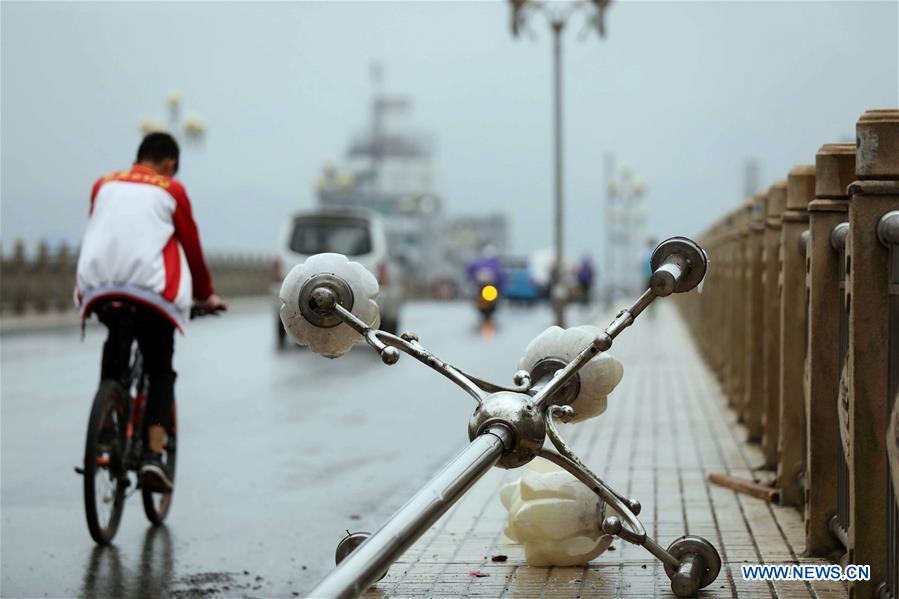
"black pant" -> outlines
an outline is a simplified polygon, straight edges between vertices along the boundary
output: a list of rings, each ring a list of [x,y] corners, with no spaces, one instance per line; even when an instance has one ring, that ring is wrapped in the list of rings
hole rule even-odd
[[[132,345],[136,339],[143,358],[143,369],[147,376],[149,387],[146,399],[144,421],[145,426],[160,425],[171,431],[174,402],[174,386],[176,374],[172,366],[174,347],[174,325],[165,317],[155,310],[142,306],[117,301],[106,303],[96,310],[99,318],[108,328],[108,336],[104,346],[101,370],[101,380],[112,379],[124,382],[128,380]]]

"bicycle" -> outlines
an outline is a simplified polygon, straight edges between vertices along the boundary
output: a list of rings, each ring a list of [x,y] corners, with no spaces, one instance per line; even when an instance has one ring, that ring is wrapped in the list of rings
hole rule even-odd
[[[75,468],[75,472],[83,476],[83,490],[86,520],[91,537],[99,544],[108,545],[117,533],[126,499],[140,489],[145,515],[153,525],[162,524],[171,509],[172,492],[159,493],[141,488],[137,475],[142,463],[144,440],[144,411],[148,388],[148,377],[143,368],[143,357],[136,343],[132,343],[130,363],[122,380],[106,379],[101,381],[93,402],[88,423],[83,465]],[[171,425],[168,432],[162,460],[173,482],[175,477],[177,449],[177,428],[176,409],[173,403]],[[194,305],[190,313],[190,319],[217,313]],[[115,301],[108,310],[130,309],[130,303]],[[136,482],[132,482],[132,471]]]

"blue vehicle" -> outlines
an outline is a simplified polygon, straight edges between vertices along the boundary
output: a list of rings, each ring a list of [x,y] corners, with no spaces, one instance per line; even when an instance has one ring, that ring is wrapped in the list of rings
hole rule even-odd
[[[503,269],[506,275],[501,291],[504,297],[509,300],[524,303],[533,303],[540,299],[541,289],[533,280],[527,259],[507,257],[502,260]]]

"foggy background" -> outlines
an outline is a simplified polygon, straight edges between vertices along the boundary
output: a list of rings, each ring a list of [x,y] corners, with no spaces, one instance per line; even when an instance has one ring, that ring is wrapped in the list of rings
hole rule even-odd
[[[186,184],[207,249],[274,252],[276,234],[287,213],[315,206],[314,182],[326,162],[340,163],[350,137],[367,125],[372,88],[371,63],[379,60],[385,68],[384,91],[408,95],[413,101],[411,119],[417,129],[429,133],[436,146],[437,189],[449,214],[504,210],[511,219],[511,248],[523,252],[551,244],[551,37],[544,21],[532,18],[533,39],[511,37],[507,2],[484,2],[2,3],[2,245],[7,252],[15,239],[78,242],[85,224],[90,186],[99,175],[129,166],[141,136],[139,119],[165,120],[167,94],[179,91],[184,116],[197,115],[208,125],[202,145],[183,147],[181,178]],[[658,236],[696,233],[743,198],[744,160],[756,157],[762,186],[785,175],[793,164],[811,162],[822,141],[852,140],[856,118],[866,109],[897,105],[897,2],[634,2],[618,1],[606,12],[607,39],[585,31],[582,19],[574,19],[565,37],[564,73],[567,251],[601,254],[604,189],[603,156],[609,151],[647,185],[648,231]]]
[[[389,368],[361,346],[339,361],[293,347],[273,296],[284,274],[304,259],[286,222],[291,212],[341,204],[376,206],[386,227],[366,229],[372,249],[382,233],[389,249],[358,255],[379,278],[381,324],[416,334],[434,354],[487,380],[510,383],[522,353],[555,355],[550,338],[528,343],[553,322],[604,325],[646,288],[645,236],[697,235],[744,200],[747,160],[758,163],[757,183],[766,187],[798,163],[811,163],[821,143],[853,140],[856,120],[866,109],[899,107],[898,2],[613,2],[606,15],[607,39],[586,30],[583,14],[571,18],[564,45],[566,264],[553,265],[552,35],[540,14],[530,17],[533,36],[511,37],[509,2],[11,2],[0,0],[0,239],[3,254],[0,288],[0,545],[0,596],[119,597],[301,596],[334,567],[333,549],[346,530],[375,530],[466,441],[472,399],[410,357]],[[233,302],[227,316],[194,321],[177,344],[178,482],[170,526],[148,527],[136,497],[129,501],[113,548],[92,544],[81,513],[84,479],[73,474],[85,450],[85,429],[106,330],[73,310],[74,255],[86,224],[91,186],[99,176],[130,167],[146,120],[167,126],[169,94],[179,92],[182,122],[195,116],[206,124],[199,146],[182,137],[182,169],[219,295]],[[747,520],[743,500],[707,488],[709,467],[736,474],[768,461],[738,424],[697,348],[721,348],[715,339],[694,346],[670,302],[662,302],[614,342],[626,373],[599,427],[573,438],[580,456],[645,501],[646,527],[669,536],[707,527],[734,573],[751,542],[759,559],[800,553],[804,527],[800,513],[764,504]],[[505,587],[511,595],[532,595],[539,573],[525,573],[522,551],[501,541],[502,502],[477,490],[450,525],[438,525],[419,553],[428,564],[396,566],[378,593],[407,595],[454,588],[480,595]],[[343,167],[349,142],[371,126],[374,63],[384,71],[379,99],[410,98],[409,130],[427,134],[435,149],[436,188],[399,191],[381,183],[389,167],[401,167],[410,144],[370,143],[350,186],[340,171],[319,199],[315,185],[327,163]],[[608,553],[578,575],[583,596],[598,588],[639,591],[666,586],[657,563],[637,561],[629,549]],[[614,260],[606,260],[606,155],[645,184],[646,228],[619,217]],[[731,298],[731,278],[713,276],[698,308]],[[791,327],[779,328],[784,365],[803,363]],[[746,311],[722,309],[706,331],[732,331]],[[854,506],[883,505],[884,494],[852,486]],[[569,592],[574,581],[559,569],[544,580]],[[506,234],[511,245],[488,267],[491,245]],[[730,593],[768,593],[767,585],[731,584]],[[324,229],[334,223],[312,218],[294,228]],[[727,596],[727,575],[706,595]],[[615,207],[639,205],[622,190]],[[497,472],[485,491],[494,493],[505,474]],[[472,567],[494,573],[477,584]],[[505,564],[493,563],[494,550],[506,552]],[[753,320],[759,337],[773,333]],[[784,301],[786,319],[798,307]],[[745,286],[758,298],[765,287]],[[739,368],[727,378],[741,384]]]

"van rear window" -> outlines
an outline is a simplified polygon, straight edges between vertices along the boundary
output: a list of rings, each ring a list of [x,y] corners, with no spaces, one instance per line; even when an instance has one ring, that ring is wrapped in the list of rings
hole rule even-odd
[[[371,252],[371,241],[368,224],[365,220],[347,219],[299,219],[295,221],[290,241],[290,248],[293,252],[309,255],[327,252],[339,253],[349,256],[363,255]]]

